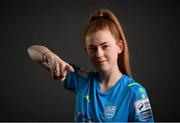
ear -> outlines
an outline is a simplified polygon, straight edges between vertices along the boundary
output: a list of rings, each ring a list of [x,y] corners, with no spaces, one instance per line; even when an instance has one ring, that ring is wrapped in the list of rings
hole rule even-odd
[[[121,53],[123,50],[124,49],[123,40],[119,40],[117,44],[118,46],[118,54],[122,54]]]

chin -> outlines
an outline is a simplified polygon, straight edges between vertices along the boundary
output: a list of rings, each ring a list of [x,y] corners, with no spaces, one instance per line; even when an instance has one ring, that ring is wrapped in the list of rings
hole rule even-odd
[[[97,70],[103,72],[109,71],[109,67],[111,67],[106,63],[101,64],[95,63],[93,63],[93,65],[96,69]]]
[[[109,69],[105,66],[99,66],[95,68],[98,69],[96,70],[103,72],[109,71]]]

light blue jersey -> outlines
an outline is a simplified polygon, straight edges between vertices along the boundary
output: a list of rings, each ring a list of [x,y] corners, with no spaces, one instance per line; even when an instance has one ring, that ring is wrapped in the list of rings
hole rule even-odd
[[[149,100],[146,93],[145,88],[126,75],[121,76],[121,77],[115,85],[107,91],[105,92],[102,90],[99,84],[100,82],[98,78],[98,73],[96,72],[92,72],[86,77],[80,75],[76,72],[72,73],[73,72],[69,72],[67,75],[64,86],[67,89],[75,92],[76,98],[75,117],[75,121],[83,121],[104,122],[119,122],[138,121],[153,122],[153,116]]]

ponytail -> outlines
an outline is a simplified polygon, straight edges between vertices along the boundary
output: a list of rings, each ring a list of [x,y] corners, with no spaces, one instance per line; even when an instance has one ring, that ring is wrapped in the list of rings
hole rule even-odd
[[[118,60],[118,66],[120,70],[123,74],[127,74],[127,75],[132,77],[131,68],[130,70],[129,53],[127,43],[124,33],[121,27],[120,23],[117,18],[114,14],[113,12],[108,9],[102,9],[95,11],[91,13],[88,24],[87,25],[84,30],[83,35],[83,42],[85,42],[85,39],[87,35],[95,32],[99,30],[102,30],[108,28],[113,35],[116,39],[118,41],[122,41],[123,45],[123,50],[120,55],[119,53]]]

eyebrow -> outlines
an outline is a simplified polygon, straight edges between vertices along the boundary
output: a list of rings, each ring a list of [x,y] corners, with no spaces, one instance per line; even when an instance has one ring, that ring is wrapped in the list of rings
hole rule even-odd
[[[102,42],[100,45],[100,46],[108,44],[108,42]],[[90,47],[94,47],[96,45],[91,44],[87,45]]]

